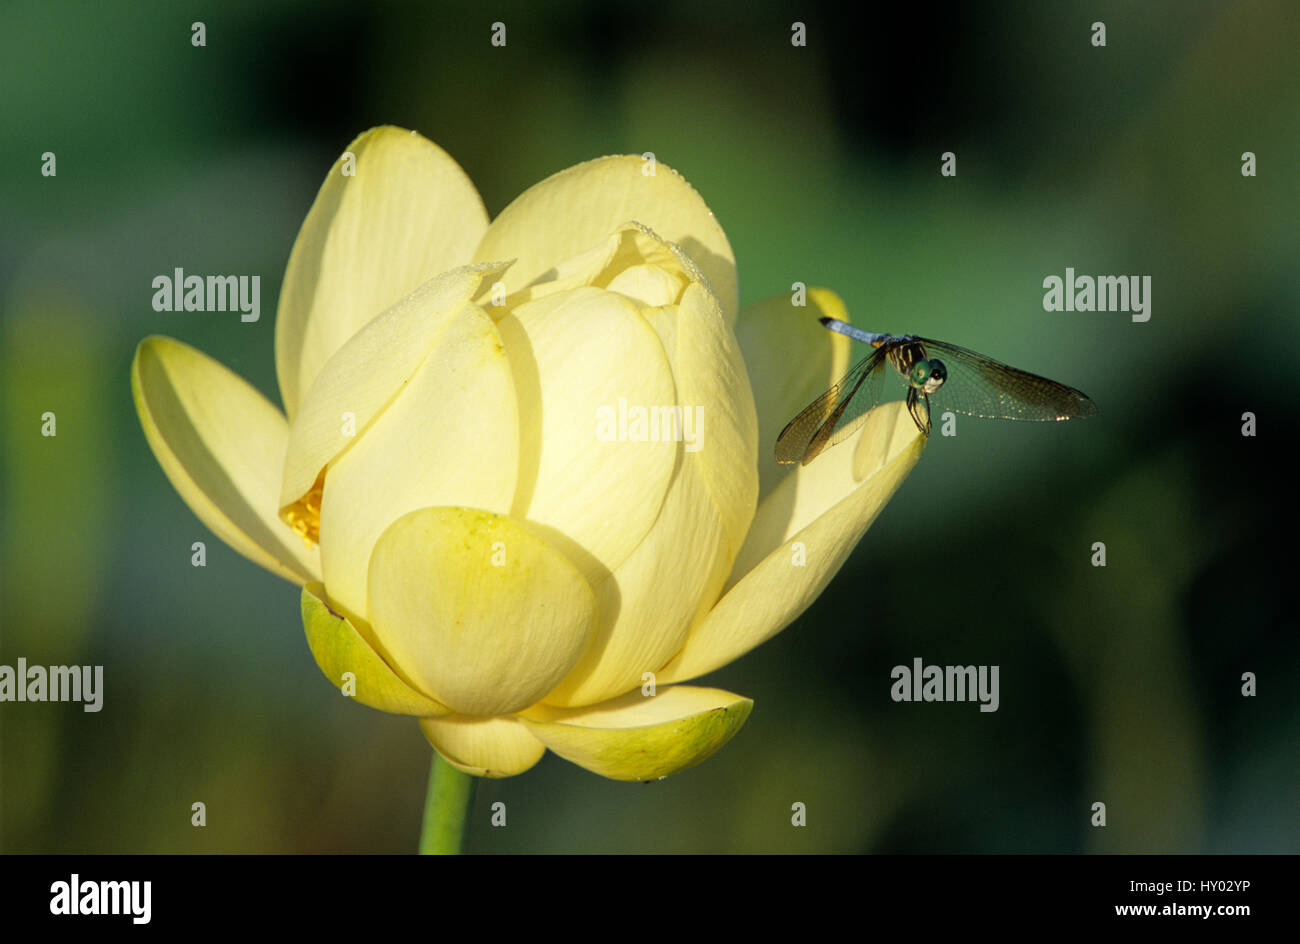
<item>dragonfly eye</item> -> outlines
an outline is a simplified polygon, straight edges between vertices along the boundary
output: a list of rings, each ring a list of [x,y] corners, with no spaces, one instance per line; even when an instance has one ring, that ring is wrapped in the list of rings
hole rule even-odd
[[[941,360],[935,359],[916,361],[911,370],[909,380],[911,386],[929,394],[937,390],[947,378],[947,371]]]
[[[923,389],[926,394],[932,394],[941,387],[947,378],[947,371],[943,362],[935,357],[928,361],[928,374],[923,383]]]

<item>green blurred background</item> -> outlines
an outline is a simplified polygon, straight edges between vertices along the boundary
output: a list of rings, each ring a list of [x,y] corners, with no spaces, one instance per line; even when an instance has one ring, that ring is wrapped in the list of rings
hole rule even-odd
[[[1099,420],[1055,426],[965,422],[954,440],[938,437],[823,597],[782,635],[706,681],[755,698],[754,714],[734,741],[703,765],[653,785],[610,783],[550,755],[525,776],[479,784],[468,843],[472,852],[1296,852],[1300,709],[1292,544],[1300,286],[1300,13],[1294,3],[984,3],[843,17],[829,4],[508,2],[406,3],[10,3],[0,6],[0,425],[0,663],[104,664],[105,709],[91,715],[70,704],[0,704],[0,849],[9,852],[413,851],[431,754],[415,724],[346,702],[321,676],[304,644],[296,590],[227,549],[183,505],[148,450],[132,407],[127,373],[136,342],[152,332],[173,335],[218,358],[279,402],[272,360],[276,293],[297,230],[329,165],[358,131],[385,122],[419,129],[462,163],[493,213],[547,174],[603,153],[650,151],[686,175],[721,219],[737,256],[743,305],[788,290],[795,280],[834,287],[861,326],[946,339],[1085,389],[1102,408]],[[891,702],[889,669],[918,655],[928,663],[1001,665],[1001,708]],[[1081,273],[1151,275],[1152,320],[1134,325],[1125,314],[1043,312],[1041,280],[1069,265]],[[261,274],[263,316],[153,312],[151,279],[179,265],[189,272]],[[958,177],[939,176],[940,153],[957,153]],[[58,413],[57,438],[39,436],[43,411]],[[1240,436],[1242,412],[1258,414],[1259,437]],[[1259,697],[1240,696],[1244,671],[1259,674]],[[493,20],[507,23],[507,47],[488,45]],[[508,827],[487,826],[495,801],[507,803]],[[207,542],[207,568],[190,567],[194,540]],[[1108,545],[1106,568],[1088,565],[1094,540]],[[1108,826],[1089,826],[1092,802],[1107,803]],[[57,178],[40,176],[42,152],[57,153]],[[1257,153],[1258,177],[1241,176],[1242,151]],[[791,22],[806,23],[808,47],[791,47]],[[207,803],[208,826],[189,826],[194,801]],[[793,802],[808,804],[807,827],[789,825]],[[1092,47],[1090,23],[1106,22],[1107,47]],[[190,46],[194,20],[206,23],[207,47]]]

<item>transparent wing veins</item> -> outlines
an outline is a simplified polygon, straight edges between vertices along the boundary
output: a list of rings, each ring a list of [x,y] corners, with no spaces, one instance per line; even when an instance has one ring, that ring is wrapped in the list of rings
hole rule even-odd
[[[775,458],[781,464],[807,464],[825,449],[851,436],[864,422],[867,414],[878,402],[884,370],[886,349],[882,347],[865,357],[838,381],[791,420],[776,439]]]
[[[939,412],[947,410],[978,417],[1017,420],[1052,421],[1093,416],[1098,412],[1095,403],[1083,392],[1047,378],[1008,366],[978,353],[946,343],[917,337],[926,348],[928,357],[938,357],[947,367],[948,377],[943,386],[932,394],[933,408]]]

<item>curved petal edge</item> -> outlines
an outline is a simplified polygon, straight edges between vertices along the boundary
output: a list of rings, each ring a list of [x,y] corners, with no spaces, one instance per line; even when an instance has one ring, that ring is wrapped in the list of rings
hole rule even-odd
[[[288,425],[282,414],[247,381],[203,353],[174,339],[158,335],[145,338],[137,348],[130,373],[135,406],[149,445],[167,477],[191,510],[222,540],[239,553],[273,573],[300,585],[320,577],[319,553],[306,547],[276,516],[278,482],[288,440]]]
[[[309,647],[321,671],[332,684],[341,688],[350,681],[355,685],[354,700],[385,712],[423,717],[435,717],[449,714],[450,710],[401,679],[346,617],[334,612],[325,601],[325,588],[319,583],[310,583],[303,588],[301,599],[302,618]]]
[[[522,773],[534,766],[545,752],[545,748],[520,721],[510,717],[477,718],[453,715],[446,718],[420,720],[420,727],[429,743],[450,763],[465,773],[491,779],[504,778]]]
[[[663,683],[685,681],[724,666],[778,633],[796,619],[822,592],[919,459],[927,440],[916,428],[901,401],[873,411],[858,437],[837,445],[781,484],[760,506],[755,525],[737,561],[730,588],[690,634],[681,652],[657,673]],[[825,508],[809,521],[801,515],[799,490],[810,493],[801,505]],[[821,505],[831,491],[838,494],[835,502]]]
[[[541,743],[568,761],[607,778],[625,781],[647,781],[663,778],[704,761],[729,741],[746,721],[753,707],[752,700],[720,689],[674,686],[647,697],[638,690],[609,701],[583,708],[566,709],[540,705],[519,716]]]

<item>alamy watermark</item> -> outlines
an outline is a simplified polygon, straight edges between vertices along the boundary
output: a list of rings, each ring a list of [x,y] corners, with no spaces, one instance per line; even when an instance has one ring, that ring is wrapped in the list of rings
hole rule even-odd
[[[595,410],[596,438],[603,442],[682,442],[686,452],[697,452],[702,448],[703,424],[703,411],[701,406],[648,406],[629,405],[627,398],[619,397],[617,406],[601,405]]]
[[[83,881],[78,873],[72,873],[69,881],[57,881],[51,884],[50,914],[58,916],[122,915],[131,916],[133,924],[148,924],[151,919],[151,881]]]
[[[260,276],[213,276],[185,275],[183,269],[177,267],[171,276],[159,274],[151,283],[155,291],[152,301],[154,311],[240,311],[242,322],[257,322],[260,317]]]
[[[28,665],[25,658],[19,657],[16,666],[0,665],[0,702],[82,702],[85,713],[101,711],[103,698],[103,666],[54,666]]]
[[[1045,311],[1114,312],[1131,313],[1132,322],[1147,322],[1151,316],[1151,276],[1076,275],[1074,267],[1066,267],[1064,279],[1056,275],[1046,276],[1041,284],[1045,291],[1042,304]]]
[[[921,657],[915,657],[912,666],[898,665],[891,670],[891,698],[896,702],[979,701],[981,712],[996,712],[999,706],[999,666],[974,665],[954,666],[924,665]]]

